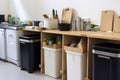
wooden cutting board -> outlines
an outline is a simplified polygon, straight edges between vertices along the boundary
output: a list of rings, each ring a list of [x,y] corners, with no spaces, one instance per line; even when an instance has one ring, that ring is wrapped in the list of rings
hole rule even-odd
[[[114,20],[113,32],[120,32],[120,16],[116,16],[115,15]]]
[[[64,10],[63,8],[62,15],[61,23],[71,23],[72,19],[72,9],[70,8],[65,8]]]
[[[107,31],[112,31],[113,24],[114,12],[112,11],[102,11],[101,19],[100,30],[100,31],[109,32]]]

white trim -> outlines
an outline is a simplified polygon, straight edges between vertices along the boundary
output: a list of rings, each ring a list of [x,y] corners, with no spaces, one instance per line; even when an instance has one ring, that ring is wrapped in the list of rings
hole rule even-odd
[[[55,51],[61,51],[63,49],[59,48],[61,49],[56,49],[45,47],[43,47],[43,49]]]
[[[69,53],[77,55],[85,55],[87,54],[82,54],[77,52],[67,51],[64,52]]]

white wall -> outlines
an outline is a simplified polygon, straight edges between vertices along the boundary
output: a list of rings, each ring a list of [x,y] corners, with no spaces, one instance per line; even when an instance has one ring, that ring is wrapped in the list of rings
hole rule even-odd
[[[63,12],[61,12],[63,8],[68,8],[66,7],[73,8],[74,10],[74,14],[77,16],[83,17],[87,17],[91,18],[92,22],[96,24],[99,24],[100,23],[101,13],[102,10],[113,10],[117,13],[116,14],[120,15],[120,0],[11,0],[11,13],[14,15],[20,16],[22,14],[24,15],[20,17],[23,19],[27,19],[38,20],[40,19],[41,21],[43,18],[42,14],[49,14],[47,15],[51,17],[52,15],[52,10],[53,8],[57,10],[58,10],[59,19],[60,17],[61,19],[61,13]],[[18,9],[21,5],[23,9]],[[23,13],[21,12],[22,10],[23,12]],[[19,4],[16,3],[18,2]]]
[[[7,15],[9,14],[10,7],[9,9],[9,0],[0,0],[0,14],[4,14],[7,19]]]
[[[10,11],[13,17],[14,16],[19,16],[21,20],[39,20],[40,18],[39,14],[40,16],[40,6],[41,8],[40,4],[40,0],[11,0],[10,2],[10,6],[11,10]]]

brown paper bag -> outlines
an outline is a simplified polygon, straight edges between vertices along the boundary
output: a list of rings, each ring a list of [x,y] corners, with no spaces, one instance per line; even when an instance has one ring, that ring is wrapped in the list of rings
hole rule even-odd
[[[115,15],[114,20],[113,32],[120,32],[120,16],[116,16]]]
[[[112,31],[113,24],[114,12],[112,11],[102,11],[101,22],[100,27],[100,31],[105,31],[103,32]]]

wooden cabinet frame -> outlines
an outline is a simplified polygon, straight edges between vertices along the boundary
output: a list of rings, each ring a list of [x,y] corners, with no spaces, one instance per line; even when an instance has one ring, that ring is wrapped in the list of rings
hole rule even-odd
[[[67,80],[67,75],[66,71],[67,73],[66,62],[66,55],[64,50],[64,46],[67,45],[74,37],[75,39],[78,38],[84,37],[88,40],[86,42],[87,44],[87,48],[86,46],[87,50],[87,71],[85,80],[92,80],[92,72],[91,74],[92,69],[91,71],[92,65],[90,64],[92,64],[91,60],[92,46],[94,44],[102,43],[103,42],[110,41],[114,40],[115,41],[113,42],[120,41],[120,33],[114,33],[100,32],[96,32],[80,31],[73,31],[75,32],[70,31],[66,31],[52,30],[45,30],[41,32],[41,66],[40,64],[41,69],[41,73],[44,73],[44,53],[42,48],[43,44],[42,46],[43,37],[44,38],[49,35],[52,36],[50,35],[54,36],[58,35],[62,35],[62,70],[60,72],[62,75],[62,80]]]

